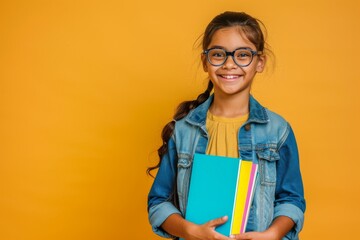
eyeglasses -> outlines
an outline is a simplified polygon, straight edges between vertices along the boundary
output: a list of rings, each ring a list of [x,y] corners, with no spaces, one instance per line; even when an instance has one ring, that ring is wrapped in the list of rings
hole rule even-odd
[[[260,51],[255,51],[249,48],[243,48],[245,47],[236,49],[232,52],[228,52],[222,48],[216,47],[215,48],[211,48],[203,51],[203,54],[205,54],[209,63],[214,66],[222,66],[227,60],[228,56],[231,56],[236,65],[240,67],[245,67],[251,64],[252,60],[255,55],[260,55],[263,53]]]

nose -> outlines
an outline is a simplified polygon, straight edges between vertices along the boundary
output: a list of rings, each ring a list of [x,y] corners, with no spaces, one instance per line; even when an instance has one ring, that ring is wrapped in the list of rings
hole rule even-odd
[[[226,69],[233,69],[238,67],[236,63],[235,63],[233,58],[230,54],[230,57],[229,55],[223,65],[223,68]]]

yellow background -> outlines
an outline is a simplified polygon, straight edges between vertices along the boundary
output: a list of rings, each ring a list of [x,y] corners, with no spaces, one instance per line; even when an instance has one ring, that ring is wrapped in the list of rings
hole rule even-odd
[[[160,132],[164,124],[170,120],[176,105],[182,100],[195,98],[205,88],[205,77],[199,64],[199,50],[193,47],[194,42],[215,15],[226,10],[245,11],[261,19],[267,26],[270,44],[276,56],[276,65],[258,77],[252,92],[264,105],[281,114],[293,125],[300,150],[302,172],[306,191],[307,207],[305,227],[301,234],[302,240],[325,239],[356,239],[359,220],[360,185],[359,175],[360,73],[359,61],[360,51],[360,7],[358,1],[344,0],[295,1],[223,0],[170,1],[166,0],[140,1],[107,0],[59,1],[36,0],[32,1],[2,0],[0,6],[0,239],[7,240],[107,239],[159,239],[152,233],[147,220],[146,197],[153,180],[145,174],[146,167],[157,163],[156,150],[160,143]]]

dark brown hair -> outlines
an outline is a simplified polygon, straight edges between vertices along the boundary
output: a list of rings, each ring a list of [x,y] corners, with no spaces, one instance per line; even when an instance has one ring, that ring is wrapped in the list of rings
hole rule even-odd
[[[261,26],[266,30],[261,21],[243,12],[224,12],[213,19],[208,25],[203,35],[202,42],[202,49],[206,50],[210,44],[211,41],[214,34],[217,30],[229,27],[239,27],[251,43],[252,42],[256,47],[256,50],[264,52],[265,48],[265,38]],[[161,133],[162,141],[162,146],[158,150],[158,154],[160,159],[157,165],[148,168],[147,173],[151,176],[151,171],[159,167],[163,156],[168,150],[167,144],[173,133],[175,122],[185,117],[192,110],[204,102],[208,99],[213,88],[213,83],[209,80],[207,89],[198,96],[196,100],[182,102],[178,107],[173,117],[174,120],[166,124]]]

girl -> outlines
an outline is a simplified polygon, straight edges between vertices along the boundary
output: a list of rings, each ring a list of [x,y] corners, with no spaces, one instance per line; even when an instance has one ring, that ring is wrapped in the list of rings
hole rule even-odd
[[[283,118],[260,105],[250,93],[252,83],[256,74],[263,71],[266,60],[266,53],[264,37],[260,27],[261,22],[245,13],[235,12],[225,12],[215,17],[206,28],[202,42],[203,52],[201,56],[204,71],[208,73],[209,79],[208,88],[193,101],[188,101],[180,104],[174,116],[174,120],[165,126],[162,133],[163,144],[158,151],[161,160],[157,166],[149,168],[147,172],[160,167],[148,197],[149,220],[155,233],[164,237],[180,237],[187,240],[238,239],[264,240],[269,239],[298,239],[298,234],[303,226],[305,206],[302,180],[300,172],[297,147],[294,135],[290,126]],[[192,161],[194,153],[202,153],[247,159],[259,164],[259,174],[245,234],[226,236],[216,233],[215,228],[227,221],[227,215],[200,225],[192,223],[184,219],[186,208]]]

